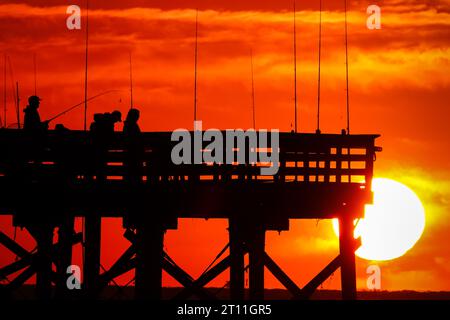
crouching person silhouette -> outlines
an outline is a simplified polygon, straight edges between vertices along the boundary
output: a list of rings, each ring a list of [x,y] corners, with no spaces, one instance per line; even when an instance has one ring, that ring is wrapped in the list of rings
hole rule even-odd
[[[88,175],[93,181],[94,175],[97,182],[102,183],[106,181],[107,177],[107,157],[114,140],[114,127],[116,122],[121,122],[121,114],[118,110],[112,113],[96,114],[94,116],[94,120],[90,126],[90,138],[91,156]]]

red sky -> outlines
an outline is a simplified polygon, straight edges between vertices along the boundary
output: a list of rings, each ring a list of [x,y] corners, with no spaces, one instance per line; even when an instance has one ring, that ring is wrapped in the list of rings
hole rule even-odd
[[[147,132],[192,127],[195,9],[199,8],[199,43],[198,112],[204,128],[250,127],[252,123],[250,49],[254,56],[254,67],[257,127],[290,130],[293,117],[292,1],[166,1],[91,1],[90,22],[89,96],[111,89],[122,90],[89,103],[89,118],[95,113],[115,109],[126,110],[129,106],[128,53],[133,55],[134,102],[141,110],[141,128]],[[378,143],[384,148],[375,165],[375,176],[392,178],[406,184],[418,194],[426,209],[426,229],[420,241],[404,257],[381,264],[383,290],[450,290],[449,210],[450,180],[449,86],[450,2],[446,0],[424,2],[415,0],[375,1],[382,9],[382,30],[366,29],[366,9],[373,1],[349,1],[349,56],[351,123],[351,133],[381,133]],[[34,92],[33,55],[37,56],[37,92],[43,98],[41,116],[45,119],[84,99],[84,19],[82,30],[69,31],[66,27],[66,9],[69,4],[85,5],[85,1],[20,1],[2,0],[0,4],[0,52],[5,52],[11,59],[14,81],[19,81],[22,101]],[[267,243],[268,251],[301,286],[338,253],[337,242],[329,221],[292,222],[292,230],[281,234],[269,233]],[[345,127],[345,62],[343,1],[324,1],[322,59],[321,128],[323,132],[338,132]],[[313,132],[315,127],[317,92],[318,20],[318,1],[297,1],[299,125],[302,132]],[[226,243],[226,222],[182,220],[178,232],[168,231],[166,244],[168,252],[193,275],[199,275]],[[80,129],[84,126],[81,108],[59,119],[69,128]],[[11,78],[8,74],[8,124],[16,123],[12,101]],[[104,238],[121,236],[120,221],[108,222]],[[365,269],[372,262],[358,259],[359,288],[365,289]],[[117,247],[124,243],[105,248],[104,263],[107,267],[119,253]],[[339,273],[325,284],[323,288],[338,288]],[[9,222],[2,218],[4,231],[13,234]],[[278,283],[268,276],[268,287],[280,287]],[[1,254],[0,266],[10,258]],[[226,278],[221,278],[215,285],[223,285]],[[171,286],[175,283],[166,277],[165,283]]]

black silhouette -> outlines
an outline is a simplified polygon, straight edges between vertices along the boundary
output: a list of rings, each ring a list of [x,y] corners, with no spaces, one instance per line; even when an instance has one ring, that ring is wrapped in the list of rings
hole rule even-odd
[[[104,119],[103,119],[105,127],[105,133],[106,133],[111,136],[112,134],[113,136],[115,124],[119,122],[122,122],[122,115],[120,111],[114,110],[111,114],[107,113],[104,114]]]
[[[40,103],[41,99],[37,96],[30,96],[28,99],[28,106],[24,110],[25,115],[24,118],[24,127],[23,127],[25,131],[34,132],[45,132],[48,128],[48,122],[46,121],[42,122],[38,110]]]
[[[129,214],[124,216],[123,223],[124,227],[128,228],[132,227],[132,221],[140,214],[139,201],[139,197],[138,193],[143,181],[142,179],[143,165],[143,155],[144,151],[143,147],[141,130],[138,124],[140,113],[138,109],[130,109],[124,122],[123,133],[124,150],[125,154],[124,159],[124,179],[128,186],[130,194],[129,194],[128,198],[130,202],[129,209]]]
[[[91,151],[92,161],[88,164],[88,168],[90,168],[90,172],[89,177],[92,178],[95,176],[97,182],[104,182],[106,179],[107,153],[114,139],[114,131],[115,123],[121,122],[121,114],[118,110],[111,113],[97,114],[94,115],[94,122],[90,125],[91,143]]]
[[[127,170],[127,174],[124,178],[129,182],[131,188],[135,188],[139,186],[140,182],[142,182],[142,160],[143,148],[141,138],[141,131],[138,124],[140,113],[138,109],[130,109],[125,120],[123,130],[126,155],[124,164]]]
[[[243,299],[245,295],[245,269],[249,269],[249,298],[263,300],[265,267],[287,288],[294,298],[308,299],[320,285],[340,267],[343,299],[356,299],[355,251],[359,244],[353,237],[353,220],[362,217],[365,205],[371,201],[370,185],[373,174],[376,135],[280,133],[280,171],[269,179],[261,179],[259,171],[250,165],[175,165],[170,160],[173,143],[170,132],[141,133],[138,125],[139,111],[132,108],[126,118],[123,133],[114,133],[114,124],[121,120],[120,113],[95,114],[90,133],[67,130],[61,127],[48,133],[44,149],[45,163],[30,166],[29,158],[22,160],[23,151],[32,148],[36,141],[18,131],[0,131],[0,150],[8,150],[0,154],[0,214],[13,214],[15,226],[26,227],[38,243],[37,252],[29,252],[0,231],[0,243],[19,256],[19,260],[0,268],[0,277],[13,278],[6,286],[7,292],[13,292],[36,272],[37,276],[36,286],[38,295],[45,298],[51,297],[52,281],[56,281],[59,291],[72,297],[79,292],[94,299],[113,279],[134,268],[136,298],[157,299],[161,297],[163,269],[185,287],[175,297],[186,300],[193,294],[201,298],[210,299],[217,298],[205,286],[228,268],[230,269],[230,295],[232,299]],[[338,218],[340,222],[340,254],[303,287],[299,288],[265,251],[265,233],[269,230],[289,230],[289,219],[325,219]],[[229,243],[200,277],[195,280],[171,259],[164,250],[164,233],[170,229],[176,229],[178,218],[220,218],[229,220]],[[127,230],[125,236],[131,245],[107,271],[100,272],[101,232],[101,217],[122,217]],[[66,268],[70,262],[72,245],[81,241],[79,235],[73,232],[73,217],[85,217],[84,239],[85,253],[82,291],[65,290]],[[345,168],[341,164],[361,161],[365,164],[363,169],[356,169],[349,165]],[[57,226],[60,231],[59,243],[53,243],[53,232]],[[23,180],[17,179],[13,171],[25,172],[24,168],[29,168]],[[347,151],[353,148],[364,149],[364,154],[354,154]],[[364,176],[365,183],[352,181],[351,176]],[[245,254],[249,255],[249,265],[245,266]],[[56,276],[52,270],[52,263],[57,266]],[[54,180],[55,173],[65,178]],[[86,171],[92,179],[85,182]],[[206,145],[202,145],[202,152],[207,152]],[[40,177],[29,183],[33,176]],[[176,177],[188,177],[183,180]]]
[[[98,113],[93,115],[95,116],[93,117],[94,121],[91,123],[90,128],[91,133],[94,135],[101,132],[103,130],[101,129],[104,115],[100,113]]]
[[[116,110],[111,113],[95,114],[94,117],[94,122],[91,124],[90,129],[92,136],[96,139],[101,139],[103,144],[108,144],[113,137],[114,133],[115,125],[117,122],[121,122],[121,112]]]
[[[140,128],[137,122],[138,122],[140,115],[140,111],[134,108],[129,110],[126,120],[124,121],[124,125],[123,132],[127,139],[134,139],[140,136],[141,132]]]
[[[24,161],[35,166],[41,165],[44,155],[47,142],[48,121],[41,121],[38,109],[39,109],[41,99],[37,96],[30,96],[28,99],[28,105],[24,110],[24,124],[23,128],[26,133],[28,138],[32,141],[27,149],[23,151],[25,157]],[[37,179],[40,179],[40,175],[28,174],[30,181]],[[26,177],[27,173],[23,172],[22,177]]]
[[[123,133],[114,133],[114,125],[122,120],[120,111],[95,115],[89,133],[72,131],[60,127],[48,133],[48,121],[41,122],[39,114],[40,97],[31,96],[25,111],[24,133],[16,130],[0,130],[0,215],[12,215],[15,226],[26,228],[37,243],[37,250],[28,251],[0,230],[0,243],[17,256],[17,261],[0,268],[0,280],[6,279],[5,291],[10,294],[36,274],[36,291],[39,298],[50,298],[52,293],[52,282],[56,283],[56,294],[65,288],[66,268],[72,262],[72,245],[82,242],[86,250],[83,259],[83,294],[94,297],[117,277],[135,268],[135,291],[137,298],[161,299],[163,269],[184,287],[175,298],[186,299],[194,294],[201,298],[213,299],[217,296],[204,287],[228,268],[230,272],[229,290],[231,299],[245,299],[245,272],[249,268],[249,299],[264,299],[264,273],[265,267],[286,287],[295,299],[309,298],[320,285],[340,267],[342,298],[356,299],[355,251],[360,244],[353,238],[354,220],[363,216],[364,206],[372,201],[371,185],[375,153],[380,150],[375,145],[376,135],[350,135],[349,120],[348,59],[346,59],[347,79],[347,130],[341,134],[297,134],[297,88],[295,84],[295,131],[279,135],[279,171],[273,176],[260,176],[257,166],[268,166],[259,153],[257,165],[243,164],[174,164],[171,159],[173,143],[170,132],[141,133],[138,125],[139,111],[131,109],[126,119]],[[326,219],[337,218],[340,226],[339,255],[303,287],[299,288],[265,251],[265,231],[289,230],[289,219]],[[177,229],[178,218],[228,219],[229,242],[199,278],[195,279],[175,263],[164,250],[164,233],[170,229]],[[132,244],[109,269],[100,274],[101,222],[102,217],[128,218],[129,228],[123,236]],[[196,20],[194,103],[194,120],[197,120],[197,62],[198,18]],[[88,69],[88,28],[86,28],[85,101],[85,131],[87,102],[103,94],[87,99]],[[74,217],[84,217],[83,235],[73,233]],[[193,156],[211,151],[204,145],[199,146],[191,139]],[[54,228],[59,228],[58,243],[53,243]],[[133,102],[131,59],[130,55],[131,106]],[[52,120],[76,108],[78,104],[55,116]],[[363,178],[363,183],[352,182],[352,176]],[[347,54],[347,22],[345,18],[346,58]],[[249,254],[249,265],[245,265],[245,254]],[[320,102],[318,108],[318,130],[320,117]],[[78,291],[71,290],[71,299]],[[250,149],[250,144],[246,142],[244,149]],[[353,154],[352,149],[365,152]],[[319,71],[319,103],[320,99],[320,75]],[[55,180],[55,174],[64,178]]]

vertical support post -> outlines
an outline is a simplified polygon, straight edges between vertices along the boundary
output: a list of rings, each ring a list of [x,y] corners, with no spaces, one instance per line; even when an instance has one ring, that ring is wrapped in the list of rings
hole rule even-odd
[[[353,216],[345,214],[339,218],[339,238],[341,262],[341,287],[343,300],[356,300],[357,296],[356,281],[355,258],[355,240],[353,236],[354,227],[353,222]]]
[[[236,219],[230,218],[229,221],[229,231],[230,253],[230,296],[231,300],[243,300],[245,295],[244,263],[244,256],[245,254],[243,238]]]
[[[372,190],[373,169],[374,165],[375,151],[375,146],[372,144],[366,148],[365,173],[365,182],[367,190]]]
[[[51,250],[53,243],[53,227],[49,224],[43,224],[36,227],[29,227],[27,228],[35,239],[37,243],[37,257],[36,261],[34,265],[36,269],[36,290],[38,299],[46,300],[51,298],[52,287],[51,283],[52,265]]]
[[[161,223],[157,223],[153,224],[145,223],[140,224],[137,229],[136,242],[136,259],[135,282],[135,295],[137,299],[143,299],[160,300],[162,292],[162,265],[163,255],[164,229]]]
[[[305,170],[304,181],[304,182],[308,183],[311,182],[310,179],[310,173],[311,175],[309,160],[309,154],[310,153],[306,152],[304,154],[304,163],[303,165]]]
[[[248,242],[249,246],[249,296],[250,300],[264,300],[264,266],[265,244],[265,231],[262,225],[253,227],[249,233],[249,238]]]
[[[337,146],[336,149],[336,167],[337,171],[336,180],[337,183],[341,183],[342,181],[341,171],[342,167],[342,148]]]
[[[84,278],[84,288],[86,291],[88,298],[95,298],[98,293],[98,284],[100,271],[101,235],[101,217],[92,212],[86,216],[85,221],[85,259],[83,268]]]
[[[61,224],[58,231],[58,241],[60,245],[60,251],[58,254],[56,266],[57,274],[56,295],[59,298],[66,298],[70,291],[67,287],[66,282],[68,276],[67,272],[67,268],[72,264],[72,237],[74,233],[74,217],[68,215]]]

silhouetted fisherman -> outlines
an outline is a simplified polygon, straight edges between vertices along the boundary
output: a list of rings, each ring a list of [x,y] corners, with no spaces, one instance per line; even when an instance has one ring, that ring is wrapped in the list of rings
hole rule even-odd
[[[126,152],[126,156],[124,164],[126,168],[126,173],[125,180],[129,182],[131,187],[137,187],[142,180],[141,170],[142,168],[142,162],[143,148],[141,138],[141,131],[138,124],[140,113],[138,109],[130,109],[124,122],[123,132],[124,134],[124,141]]]
[[[25,115],[24,118],[24,130],[31,132],[45,132],[48,128],[48,122],[46,121],[42,122],[38,110],[40,103],[41,99],[37,96],[30,96],[28,99],[28,106],[24,110]]]
[[[129,110],[126,120],[124,121],[124,125],[123,132],[127,139],[132,139],[137,138],[140,136],[141,132],[140,128],[137,122],[138,122],[140,115],[140,111],[134,108]]]
[[[111,141],[108,141],[111,139],[114,133],[114,129],[115,123],[120,122],[122,116],[120,111],[113,111],[112,113],[94,114],[94,122],[91,124],[90,129],[92,136],[98,138],[107,140],[103,142],[107,143]]]
[[[38,111],[41,99],[37,96],[33,95],[28,98],[28,104],[24,110],[24,125],[23,127],[24,131],[28,133],[27,137],[28,141],[28,148],[24,151],[25,161],[29,164],[35,164],[32,166],[28,166],[29,172],[22,176],[27,177],[29,181],[34,181],[42,179],[39,168],[42,161],[45,150],[48,125],[47,121],[42,122]]]
[[[114,131],[114,127],[117,122],[122,122],[122,115],[120,111],[114,110],[111,114],[107,113],[105,114],[106,118],[106,124],[108,132],[113,133]]]
[[[96,114],[94,116],[94,122],[90,126],[92,154],[93,160],[92,158],[93,166],[90,168],[94,170],[91,174],[95,175],[98,181],[102,181],[106,180],[106,174],[105,170],[107,165],[107,153],[110,148],[114,138],[114,127],[116,122],[121,122],[121,115],[120,111],[113,111],[112,113]]]

